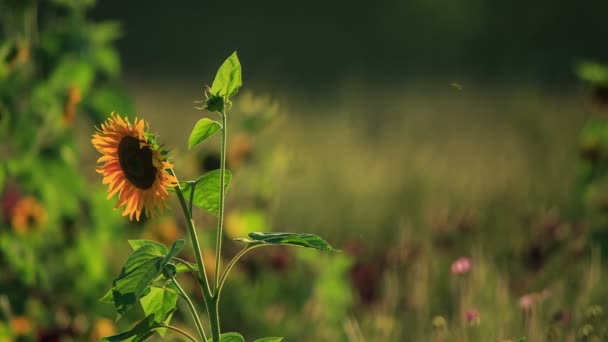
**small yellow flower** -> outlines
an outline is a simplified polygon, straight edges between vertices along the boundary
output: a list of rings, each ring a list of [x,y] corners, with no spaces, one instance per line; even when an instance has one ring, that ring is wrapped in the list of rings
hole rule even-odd
[[[166,245],[170,245],[177,240],[181,236],[179,227],[175,221],[171,218],[167,217],[163,217],[162,219],[150,221],[146,226],[145,232],[143,236],[144,239],[156,241]]]
[[[162,155],[161,150],[144,130],[144,121],[136,118],[132,124],[128,118],[123,119],[119,115],[112,113],[111,117],[97,129],[97,132],[93,135],[92,144],[103,156],[99,158],[97,172],[104,176],[102,184],[108,184],[109,199],[116,194],[119,194],[116,208],[125,206],[122,216],[128,216],[132,221],[134,216],[138,221],[143,210],[148,217],[164,210],[166,198],[170,197],[166,187],[177,187],[177,180],[166,171],[174,166]]]
[[[33,197],[26,197],[19,199],[12,211],[11,223],[14,231],[18,234],[22,235],[42,227],[47,222],[47,213],[44,207]]]
[[[110,336],[116,334],[116,328],[112,320],[101,318],[103,319],[98,319],[94,322],[91,333],[91,341],[100,341],[104,337]]]
[[[10,325],[11,329],[16,336],[21,336],[26,335],[31,333],[33,329],[33,325],[31,320],[28,317],[24,316],[17,316],[10,319]]]

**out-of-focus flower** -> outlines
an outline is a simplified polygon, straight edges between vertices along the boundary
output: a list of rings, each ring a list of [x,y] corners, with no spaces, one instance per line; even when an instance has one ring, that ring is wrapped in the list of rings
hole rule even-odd
[[[20,336],[27,335],[31,333],[33,329],[33,325],[31,319],[26,316],[17,316],[10,319],[10,326],[12,331],[16,336]]]
[[[457,275],[462,275],[467,273],[471,270],[472,266],[472,262],[470,258],[466,257],[461,257],[454,261],[451,265],[451,270],[452,274]]]
[[[16,184],[11,182],[6,185],[2,194],[1,201],[1,205],[0,210],[2,211],[3,217],[7,220],[7,224],[12,215],[15,206],[19,200],[21,196],[20,197],[20,192]]]
[[[175,220],[169,217],[162,217],[161,219],[155,220],[150,221],[146,226],[145,232],[143,237],[146,239],[156,241],[166,245],[170,245],[177,240],[180,236],[180,230]]]
[[[586,310],[585,315],[588,320],[592,320],[601,317],[603,314],[603,309],[601,306],[597,305],[593,305]]]
[[[214,273],[215,275],[216,265],[216,254],[215,250],[209,249],[205,249],[203,252],[203,258],[205,270],[207,274],[208,277],[211,277]]]
[[[11,223],[14,231],[18,234],[22,235],[42,227],[45,225],[47,218],[47,213],[44,207],[33,197],[24,197],[17,201],[12,211]]]
[[[81,102],[82,97],[81,92],[79,88],[72,85],[68,90],[67,97],[64,106],[64,112],[62,118],[62,123],[66,126],[70,125],[74,121],[78,104]]]
[[[526,311],[531,310],[535,303],[536,303],[536,299],[534,294],[527,294],[522,296],[521,296],[518,301],[518,306],[522,309]]]
[[[547,299],[551,295],[550,291],[545,289],[539,293],[532,293],[526,294],[520,297],[518,301],[518,306],[525,311],[529,311],[537,304]]]
[[[432,319],[432,323],[433,329],[438,330],[446,330],[447,328],[447,321],[443,316],[439,315],[437,316],[436,316]]]
[[[562,324],[566,324],[569,323],[570,319],[570,317],[569,313],[565,310],[558,310],[553,316],[553,321],[556,323]]]
[[[270,264],[275,270],[280,271],[284,270],[288,267],[290,263],[293,258],[289,248],[286,246],[277,246],[277,248],[269,249],[269,256]]]
[[[476,309],[469,309],[464,312],[464,317],[466,321],[469,325],[479,325],[480,323],[480,314],[478,310]]]
[[[113,321],[108,319],[101,318],[96,320],[93,325],[91,332],[91,336],[90,341],[100,341],[104,337],[110,336],[116,334],[116,328]]]
[[[353,267],[350,272],[351,281],[357,291],[360,302],[364,305],[369,306],[375,303],[378,298],[379,293],[378,289],[383,271],[381,263],[372,261],[358,261]]]
[[[134,216],[139,222],[140,215],[145,206],[145,214],[149,217],[164,209],[166,199],[170,196],[166,188],[177,186],[176,178],[165,171],[174,167],[168,161],[161,148],[156,144],[155,137],[144,131],[144,120],[135,119],[132,125],[128,118],[123,119],[119,115],[112,113],[111,117],[97,129],[97,132],[93,135],[92,144],[103,156],[99,158],[97,172],[103,175],[103,184],[108,184],[108,199],[116,194],[120,195],[115,207],[125,206],[122,216],[128,215],[132,221]]]
[[[252,139],[247,135],[240,134],[233,138],[228,148],[227,155],[227,163],[231,168],[235,168],[240,166],[248,160],[251,156],[254,146]]]

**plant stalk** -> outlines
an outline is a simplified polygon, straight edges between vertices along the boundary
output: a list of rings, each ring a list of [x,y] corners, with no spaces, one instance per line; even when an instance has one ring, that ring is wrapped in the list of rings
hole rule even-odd
[[[186,302],[190,311],[196,326],[198,332],[203,341],[206,342],[207,338],[206,336],[199,317],[195,307],[193,303],[186,293],[176,280],[173,277],[173,281],[180,295]]]
[[[218,225],[216,235],[216,257],[214,283],[214,297],[216,297],[218,293],[218,289],[220,274],[220,261],[223,232],[223,224],[225,197],[225,172],[227,131],[227,127],[226,110],[223,109],[221,114],[222,124],[222,137],[221,148],[220,171],[220,183],[219,206]],[[225,108],[226,104],[223,104]]]
[[[175,187],[175,189],[183,212],[186,218],[188,228],[197,264],[198,272],[197,279],[202,288],[203,295],[206,308],[209,315],[213,342],[219,342],[219,320],[217,312],[217,304],[211,291],[205,269],[202,255],[198,239],[191,212],[189,211],[184,194],[179,185]],[[178,180],[173,170],[171,168],[170,173]],[[189,185],[193,186],[192,191],[195,191],[195,185]]]

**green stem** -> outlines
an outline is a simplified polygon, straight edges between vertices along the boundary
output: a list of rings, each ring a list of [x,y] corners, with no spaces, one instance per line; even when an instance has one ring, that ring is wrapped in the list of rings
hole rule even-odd
[[[217,293],[215,297],[219,300],[221,293],[222,290],[227,277],[231,270],[237,262],[244,254],[253,249],[257,247],[264,246],[262,245],[254,245],[252,246],[248,245],[233,257],[233,258],[227,265],[220,279],[219,285]]]
[[[213,342],[219,342],[219,321],[217,313],[217,304],[214,299],[209,284],[205,269],[202,255],[199,243],[191,213],[188,208],[185,197],[178,181],[178,185],[175,188],[183,212],[185,216],[197,264],[198,272],[197,278],[203,290],[203,295],[206,308],[209,315],[212,333]],[[170,173],[178,180],[173,170],[171,168]],[[191,189],[194,191],[195,187]]]
[[[193,336],[186,332],[176,327],[169,325],[164,324],[160,324],[160,328],[164,328],[175,331],[183,335],[190,340],[194,342],[198,342]]]
[[[220,169],[220,183],[219,208],[218,225],[216,235],[216,257],[214,283],[214,297],[217,297],[220,271],[220,260],[221,252],[224,209],[225,199],[224,201],[225,189],[225,170],[226,148],[227,135],[226,112],[224,108],[221,113],[222,125],[222,135]],[[224,107],[225,109],[226,104],[225,102]]]
[[[199,317],[195,307],[193,303],[186,293],[176,280],[173,278],[173,282],[177,289],[180,295],[186,302],[193,318],[198,332],[201,337],[203,341],[207,341],[207,337],[206,336]]]
[[[198,271],[188,262],[180,258],[175,257],[171,258],[175,261],[180,263],[184,265],[192,272],[195,277],[197,277]]]

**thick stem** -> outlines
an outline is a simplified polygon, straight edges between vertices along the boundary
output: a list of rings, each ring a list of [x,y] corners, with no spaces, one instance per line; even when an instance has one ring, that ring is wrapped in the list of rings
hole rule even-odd
[[[179,185],[175,187],[175,189],[181,206],[185,216],[188,229],[197,263],[198,273],[198,279],[203,289],[203,292],[206,304],[208,300],[210,300],[212,296],[204,266],[203,259],[196,231],[191,213],[188,208],[184,194]],[[171,168],[170,173],[178,180],[173,170]],[[195,191],[195,187],[193,187],[191,191]]]
[[[216,235],[216,261],[215,265],[214,288],[213,294],[215,298],[217,296],[220,273],[220,263],[223,224],[225,196],[225,166],[226,152],[227,130],[227,125],[226,112],[224,108],[221,114],[222,124],[222,135],[220,169],[220,183],[219,208],[218,225]]]
[[[220,342],[220,332],[219,309],[219,297],[213,297],[211,302],[208,308],[209,317],[211,326],[213,342]]]
[[[212,333],[212,338],[214,342],[219,342],[219,321],[217,313],[217,304],[214,299],[211,291],[206,273],[198,239],[192,218],[192,215],[188,208],[184,194],[179,185],[175,187],[175,189],[183,211],[186,218],[187,224],[193,247],[197,263],[198,273],[197,278],[203,290],[203,295],[207,311],[209,315]],[[178,180],[173,170],[170,170],[171,174]],[[195,185],[189,185],[194,186],[191,191],[195,191]]]
[[[196,326],[198,332],[203,341],[208,341],[206,336],[199,317],[195,307],[193,303],[186,293],[183,289],[175,279],[172,280],[177,289],[181,297],[185,300],[190,311]]]

